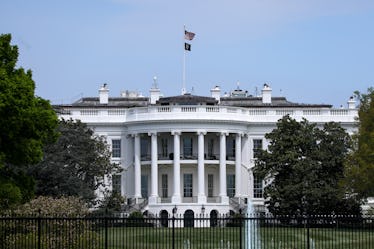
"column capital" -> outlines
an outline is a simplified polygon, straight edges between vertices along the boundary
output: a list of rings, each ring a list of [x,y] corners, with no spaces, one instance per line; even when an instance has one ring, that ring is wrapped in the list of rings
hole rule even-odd
[[[179,130],[174,130],[170,132],[172,133],[170,134],[175,135],[181,135],[181,131]]]
[[[148,131],[148,136],[151,136],[156,135],[157,137],[158,133],[155,131],[150,131],[149,133]]]
[[[246,134],[242,132],[238,132],[237,134],[236,132],[236,136],[242,137]]]
[[[204,130],[199,130],[195,133],[197,133],[197,135],[203,134],[201,135],[205,135],[208,133]]]
[[[220,136],[228,136],[229,134],[229,132],[227,131],[222,131],[218,134],[220,134]]]
[[[133,133],[131,134],[128,135],[134,138],[135,137],[140,137],[140,133]]]

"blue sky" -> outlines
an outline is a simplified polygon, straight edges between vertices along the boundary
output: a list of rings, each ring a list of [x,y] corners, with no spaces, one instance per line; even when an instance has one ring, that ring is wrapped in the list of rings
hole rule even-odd
[[[192,44],[192,51],[186,54],[186,89],[197,95],[209,95],[212,87],[219,85],[224,93],[235,89],[239,80],[241,88],[252,94],[266,82],[272,87],[274,96],[286,96],[290,101],[306,103],[344,105],[355,90],[365,92],[367,88],[374,85],[374,0],[206,0],[202,1],[152,0],[0,0],[0,33],[11,33],[13,37],[12,43],[18,45],[20,54],[18,65],[33,71],[33,77],[36,83],[36,94],[55,103],[70,103],[82,96],[97,96],[99,86],[108,82],[111,96],[118,96],[122,90],[136,90],[147,96],[154,76],[158,76],[158,84],[164,96],[179,95],[182,87],[183,49],[183,25],[196,34]]]

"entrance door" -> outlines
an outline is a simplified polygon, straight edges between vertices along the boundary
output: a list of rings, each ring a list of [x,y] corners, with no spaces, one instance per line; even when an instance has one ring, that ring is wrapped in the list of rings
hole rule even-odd
[[[194,227],[194,212],[191,210],[186,210],[186,212],[184,214],[184,227]]]
[[[218,224],[218,212],[216,210],[212,210],[210,213],[210,226],[212,227],[216,227]]]
[[[162,210],[160,214],[161,218],[161,226],[164,227],[168,227],[168,217],[169,215],[167,211],[166,210]]]

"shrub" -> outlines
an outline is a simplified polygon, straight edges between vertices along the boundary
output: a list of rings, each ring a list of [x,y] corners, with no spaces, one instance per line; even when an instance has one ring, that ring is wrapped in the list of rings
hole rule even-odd
[[[64,217],[83,216],[88,215],[89,211],[84,202],[80,198],[76,197],[63,197],[57,198],[40,196],[35,199],[31,200],[31,201],[20,206],[14,211],[15,214],[21,216],[39,216],[37,215],[46,216],[60,216]]]
[[[19,207],[13,213],[18,216],[32,216],[36,217],[40,215],[41,228],[41,248],[45,249],[70,248],[99,248],[100,235],[93,231],[96,227],[94,222],[90,220],[78,219],[68,219],[74,217],[85,217],[89,212],[83,201],[76,197],[64,197],[60,198],[44,197],[39,197]],[[20,227],[19,223],[9,222],[9,224],[4,224],[0,229],[5,232],[1,236],[0,240],[4,240],[5,248],[36,248],[35,244],[37,240],[38,230],[38,221],[31,219],[23,220]],[[43,217],[50,217],[52,216],[63,217],[66,219],[43,219]],[[23,247],[18,247],[22,245]]]
[[[0,186],[0,210],[8,209],[12,207],[15,204],[21,202],[22,198],[21,190],[15,185],[9,182],[7,183],[1,183]]]

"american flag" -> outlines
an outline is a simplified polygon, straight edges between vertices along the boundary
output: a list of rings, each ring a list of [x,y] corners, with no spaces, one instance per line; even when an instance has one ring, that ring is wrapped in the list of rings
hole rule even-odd
[[[193,39],[195,35],[195,33],[189,32],[185,30],[185,39],[188,40],[193,40]]]

